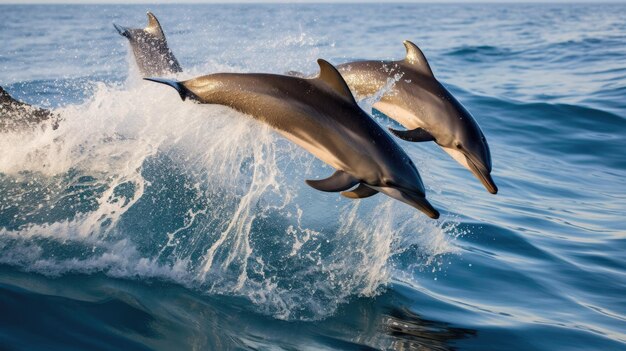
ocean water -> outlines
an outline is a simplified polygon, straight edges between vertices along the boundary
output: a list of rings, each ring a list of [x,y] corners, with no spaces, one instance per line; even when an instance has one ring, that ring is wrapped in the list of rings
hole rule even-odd
[[[0,6],[0,84],[18,99],[54,110],[63,120],[57,130],[44,126],[31,131],[0,133],[0,349],[5,350],[598,350],[626,350],[626,19],[626,4],[501,5],[363,4],[339,5],[240,5],[80,6]],[[398,59],[404,56],[403,40],[411,39],[424,50],[436,75],[476,117],[491,147],[494,178],[501,191],[495,196],[435,145],[399,142],[415,161],[427,188],[428,199],[443,213],[437,222],[383,195],[356,202],[309,188],[303,180],[327,176],[332,170],[301,149],[243,115],[222,107],[182,103],[173,90],[140,80],[127,44],[111,23],[143,28],[147,9],[156,13],[187,77],[216,72],[316,72],[318,56],[336,64],[358,59]],[[394,121],[372,111],[381,126],[394,126]],[[372,99],[359,102],[369,112]]]

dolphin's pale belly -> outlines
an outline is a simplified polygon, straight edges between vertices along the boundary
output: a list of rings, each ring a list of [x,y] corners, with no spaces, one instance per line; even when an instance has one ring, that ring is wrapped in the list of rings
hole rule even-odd
[[[301,147],[325,163],[337,170],[348,170],[347,164],[339,159],[336,154],[331,152],[330,150],[319,143],[317,143],[309,138],[305,138],[292,134],[287,131],[278,129],[277,131],[282,135],[292,142]]]
[[[420,119],[413,113],[401,107],[391,103],[382,100],[377,102],[372,106],[389,117],[395,120],[401,124],[405,127],[410,130],[420,127],[425,127],[424,122]]]
[[[459,163],[469,170],[472,171],[467,161],[467,159],[464,154],[457,150],[451,148],[443,147],[443,150],[446,152]]]

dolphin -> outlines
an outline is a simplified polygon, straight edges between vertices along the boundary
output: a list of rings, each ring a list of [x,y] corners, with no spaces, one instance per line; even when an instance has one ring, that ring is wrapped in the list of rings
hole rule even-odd
[[[381,192],[420,210],[433,219],[439,218],[439,213],[426,199],[424,186],[415,165],[399,145],[367,113],[360,109],[344,80],[334,66],[319,58],[320,73],[316,78],[306,79],[282,75],[222,73],[208,75],[185,81],[177,81],[155,78],[144,79],[168,85],[176,89],[183,100],[189,98],[205,104],[220,104],[234,109],[270,126],[291,141],[300,146],[336,170],[332,176],[321,180],[306,180],[307,184],[320,191],[337,192],[348,198],[365,198]]]
[[[136,62],[139,68],[140,72],[143,76],[164,75],[173,74],[182,72],[182,69],[178,61],[168,46],[165,35],[157,18],[151,12],[147,12],[148,24],[145,29],[132,29],[113,24],[119,34],[127,38],[132,48]]]
[[[60,117],[52,113],[51,111],[33,106],[13,98],[4,88],[0,87],[0,131],[13,131],[31,127],[48,120],[52,120],[52,128],[57,130]]]
[[[435,77],[422,51],[413,43],[407,40],[404,44],[406,48],[406,58],[398,61],[360,61],[341,64],[337,68],[351,89],[360,97],[372,96],[389,84],[390,80],[397,80],[373,107],[403,125],[408,130],[395,130],[390,128],[391,132],[400,138],[414,142],[433,141],[440,146],[458,162],[473,173],[490,193],[496,194],[498,189],[491,175],[492,165],[489,147],[485,137],[478,124],[470,113]]]

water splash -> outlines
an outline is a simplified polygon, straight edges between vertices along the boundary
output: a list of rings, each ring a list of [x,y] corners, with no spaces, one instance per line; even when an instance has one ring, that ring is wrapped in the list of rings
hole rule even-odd
[[[96,84],[94,94],[83,103],[56,109],[64,120],[56,131],[49,128],[2,135],[0,148],[7,151],[0,156],[0,186],[4,195],[0,200],[0,263],[17,265],[26,270],[55,275],[71,272],[102,272],[117,277],[169,280],[206,293],[242,296],[253,302],[255,309],[282,319],[319,319],[332,314],[340,304],[355,296],[373,296],[379,292],[393,277],[392,257],[416,246],[429,257],[451,250],[446,231],[410,208],[381,196],[363,201],[351,201],[332,194],[322,194],[307,187],[302,180],[331,172],[330,168],[250,118],[223,107],[183,102],[168,89],[131,78],[125,87]],[[374,102],[365,101],[366,109]]]

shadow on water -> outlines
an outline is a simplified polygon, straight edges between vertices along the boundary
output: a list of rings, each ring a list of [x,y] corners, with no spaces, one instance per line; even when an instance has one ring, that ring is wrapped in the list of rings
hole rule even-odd
[[[324,320],[312,322],[289,322],[273,319],[250,311],[244,299],[220,296],[208,296],[175,285],[158,282],[137,282],[113,279],[100,275],[71,275],[55,278],[18,272],[4,265],[0,270],[0,347],[11,345],[11,349],[24,350],[41,347],[50,350],[63,350],[76,347],[94,350],[132,349],[137,350],[180,348],[222,350],[279,348],[285,350],[319,349],[360,350],[455,350],[454,342],[477,335],[474,330],[454,327],[448,323],[425,319],[404,306],[411,303],[391,288],[376,298],[357,298],[345,305],[333,316]]]

